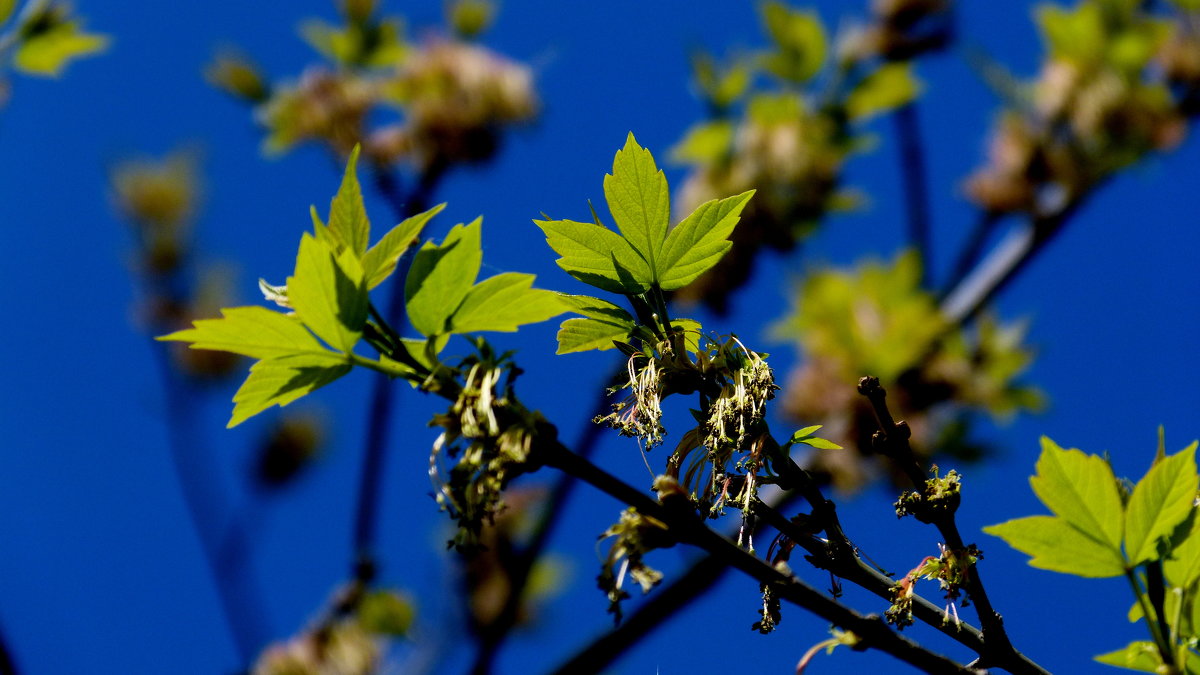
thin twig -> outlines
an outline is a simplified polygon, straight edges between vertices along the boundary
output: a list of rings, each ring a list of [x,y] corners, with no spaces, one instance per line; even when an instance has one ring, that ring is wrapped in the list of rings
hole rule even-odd
[[[920,253],[922,264],[921,285],[928,288],[931,284],[931,273],[933,265],[933,248],[927,171],[920,131],[916,101],[900,106],[892,115],[895,133],[899,143],[900,170],[905,200],[909,244]]]
[[[949,277],[943,284],[946,294],[957,288],[976,265],[983,253],[988,240],[1001,220],[1000,215],[991,211],[981,211],[979,216],[966,242],[957,257]]]
[[[886,392],[877,378],[865,377],[859,383],[859,390],[870,402],[880,427],[873,444],[876,449],[896,463],[909,478],[918,494],[924,492],[928,475],[919,463],[908,442],[910,432],[906,423],[895,421],[886,405]],[[993,608],[977,564],[971,568],[966,578],[965,588],[976,609],[984,636],[986,651],[980,654],[982,663],[989,666],[997,665],[1013,672],[1029,672],[1014,668],[1014,664],[1020,664],[1023,658],[1013,645],[1004,627],[1001,615]],[[965,550],[966,546],[958,529],[953,509],[932,511],[925,519],[937,528],[946,546],[955,551]]]

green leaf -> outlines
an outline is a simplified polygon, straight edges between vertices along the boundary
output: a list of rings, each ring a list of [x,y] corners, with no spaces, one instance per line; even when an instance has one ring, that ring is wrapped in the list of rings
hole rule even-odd
[[[482,262],[481,239],[481,217],[466,225],[457,225],[451,229],[440,246],[428,243],[417,252],[405,285],[408,316],[413,327],[427,337],[444,334],[447,330],[447,320],[452,316],[474,284]]]
[[[540,322],[568,311],[556,292],[531,288],[535,276],[531,274],[503,273],[480,283],[471,288],[450,320],[452,333],[464,333],[486,331],[513,332],[521,325]]]
[[[182,330],[156,338],[162,341],[190,342],[193,349],[204,349],[229,352],[259,359],[264,359],[300,353],[327,352],[314,336],[297,320],[266,308],[257,306],[222,308],[223,319],[201,319],[193,322],[193,328]]]
[[[734,128],[732,120],[713,120],[697,123],[691,127],[680,142],[671,149],[671,157],[676,162],[706,165],[717,162],[726,156],[731,149],[734,137]]]
[[[1124,575],[1124,564],[1119,552],[1075,528],[1064,519],[1050,516],[1030,516],[983,528],[984,532],[1004,539],[1010,546],[1031,556],[1030,566],[1086,577],[1100,578]]]
[[[1200,518],[1193,514],[1191,526],[1186,537],[1173,548],[1170,555],[1164,562],[1164,573],[1171,583],[1180,587],[1189,587],[1200,578]]]
[[[250,374],[234,396],[235,407],[227,427],[231,428],[274,405],[285,406],[307,394],[339,378],[352,369],[343,356],[328,352],[291,355],[259,361],[252,366]]]
[[[446,204],[442,203],[424,212],[407,218],[393,228],[378,242],[367,251],[362,260],[363,267],[368,289],[373,289],[389,277],[394,271],[399,259],[420,235],[423,229],[431,219],[445,208]]]
[[[705,202],[676,226],[667,237],[656,265],[656,278],[663,290],[674,290],[686,286],[718,262],[731,246],[728,239],[739,220],[741,212],[755,191],[751,190],[732,197]]]
[[[560,301],[567,306],[568,310],[586,317],[604,320],[616,323],[627,324],[631,330],[635,323],[634,319],[627,311],[615,304],[605,300],[588,296],[580,295],[559,294]]]
[[[1200,479],[1197,474],[1194,445],[1183,451],[1157,462],[1137,484],[1134,489],[1126,510],[1125,545],[1126,552],[1132,565],[1159,558],[1158,545],[1161,539],[1170,535],[1191,513]]]
[[[833,450],[844,449],[839,445],[826,439],[815,437],[800,439],[798,443],[802,443],[818,449],[826,449]]]
[[[819,71],[825,60],[827,51],[827,42],[824,29],[816,13],[791,9],[783,2],[771,1],[763,5],[763,17],[766,27],[776,46],[777,52],[768,55],[764,60],[765,67],[776,76],[793,82],[802,83],[810,79]]]
[[[579,280],[606,291],[617,293],[636,294],[644,292],[652,281],[653,274],[646,260],[620,235],[600,225],[567,220],[547,221],[534,220],[546,235],[547,243],[562,257],[556,262],[560,267]]]
[[[792,436],[790,442],[794,443],[812,435],[824,426],[818,424],[805,427],[795,432]]]
[[[885,64],[861,80],[848,96],[846,100],[847,113],[852,120],[861,120],[893,110],[914,100],[920,94],[920,83],[913,74],[911,64],[907,62]]]
[[[593,350],[606,350],[614,348],[613,340],[625,340],[633,325],[592,318],[572,318],[563,322],[557,334],[558,344],[557,354],[563,354]]]
[[[1087,535],[1108,546],[1119,555],[1124,523],[1124,509],[1111,468],[1101,457],[1086,454],[1077,449],[1064,450],[1047,437],[1041,437],[1042,451],[1036,465],[1037,475],[1029,479],[1034,491],[1049,509]]]
[[[656,263],[667,235],[670,216],[669,192],[665,175],[658,169],[650,152],[639,145],[633,135],[629,133],[624,147],[616,153],[611,174],[604,176],[603,187],[608,205],[620,232],[629,243],[647,262],[652,275],[651,279],[638,278],[638,281],[656,281],[655,272],[660,269]]]
[[[702,324],[698,321],[686,318],[675,318],[670,320],[673,328],[683,332],[683,338],[685,347],[687,351],[694,354],[699,350],[699,341],[701,337],[703,329]]]
[[[1162,663],[1157,647],[1152,641],[1134,641],[1122,649],[1093,657],[1095,661],[1108,665],[1144,672],[1157,672]]]
[[[370,225],[366,213],[360,186],[356,174],[356,165],[360,150],[357,144],[350,154],[341,184],[337,193],[331,203],[328,226],[330,233],[342,242],[360,258],[365,254],[369,240]]]
[[[302,237],[294,273],[287,283],[289,301],[302,321],[319,337],[332,347],[348,353],[358,341],[367,316],[367,293],[360,264],[350,250],[345,250],[336,259],[328,245],[305,233]]]
[[[13,59],[13,65],[16,70],[29,74],[56,78],[72,60],[105,50],[109,43],[109,38],[103,35],[84,33],[75,21],[63,21],[26,37],[20,41]]]

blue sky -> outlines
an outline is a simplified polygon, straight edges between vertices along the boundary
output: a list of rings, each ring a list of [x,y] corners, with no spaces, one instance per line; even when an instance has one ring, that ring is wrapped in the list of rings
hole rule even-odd
[[[0,620],[18,661],[31,673],[120,672],[229,673],[237,664],[167,453],[164,413],[152,344],[134,321],[129,234],[110,208],[105,175],[110,162],[133,153],[161,154],[186,142],[202,147],[206,189],[196,235],[206,259],[233,261],[241,302],[255,302],[257,277],[280,280],[288,273],[310,203],[324,204],[337,187],[337,168],[315,147],[267,160],[247,111],[204,83],[199,71],[219,45],[238,44],[274,77],[296,73],[314,57],[294,33],[300,19],[334,14],[324,1],[232,3],[79,0],[90,26],[115,38],[108,54],[76,64],[60,82],[20,79],[0,117],[0,197],[7,223],[0,287],[6,372],[0,383]],[[1153,453],[1156,426],[1164,423],[1171,450],[1198,436],[1200,287],[1196,272],[1199,140],[1191,137],[1173,152],[1131,168],[1105,188],[997,302],[1002,317],[1030,316],[1039,358],[1028,377],[1050,396],[1050,410],[984,433],[1003,450],[991,463],[968,468],[960,525],[986,552],[984,574],[1017,646],[1054,672],[1102,672],[1087,658],[1144,636],[1122,618],[1132,599],[1120,580],[1085,581],[1027,568],[1022,557],[978,530],[985,525],[1041,511],[1027,486],[1041,433],[1092,452],[1109,451],[1119,473],[1140,477]],[[560,3],[508,1],[486,43],[535,66],[545,110],[539,123],[512,136],[490,166],[453,172],[437,197],[449,203],[442,226],[484,214],[485,270],[536,272],[541,286],[579,292],[578,284],[559,270],[531,219],[541,212],[582,219],[628,130],[660,156],[703,111],[689,88],[687,54],[695,45],[722,51],[763,40],[749,2]],[[256,505],[253,569],[264,591],[270,633],[281,638],[301,627],[345,576],[369,377],[356,373],[316,396],[311,405],[332,420],[328,454],[297,486]],[[787,311],[789,286],[809,265],[891,255],[903,244],[903,212],[890,125],[876,123],[880,146],[849,165],[848,181],[872,195],[868,210],[830,219],[800,259],[770,258],[761,264],[735,315],[705,324],[763,344],[779,373],[795,362],[788,346],[770,343],[764,326]],[[786,605],[780,631],[766,638],[749,630],[759,604],[756,583],[732,575],[690,610],[652,635],[613,668],[619,673],[709,673],[718,662],[733,672],[786,672],[828,626]],[[393,440],[384,485],[382,580],[414,591],[432,632],[447,608],[443,519],[428,496],[426,454],[435,434],[423,424],[437,404],[406,393],[401,403],[406,424]],[[934,193],[935,267],[942,275],[975,216],[961,195],[961,180],[980,162],[997,101],[955,51],[920,64],[927,91],[920,112]],[[594,539],[620,512],[615,501],[580,490],[550,548],[570,560],[571,585],[502,656],[502,673],[537,672],[552,665],[610,622],[595,586]],[[519,349],[522,397],[574,437],[586,418],[571,402],[588,401],[608,364],[604,354],[552,358],[555,326],[546,324],[496,342]],[[895,523],[889,492],[878,488],[841,507],[847,530],[874,559],[904,570],[936,550],[936,534],[912,522]],[[1025,3],[962,3],[960,44],[981,48],[1023,76],[1035,73],[1041,53]],[[231,390],[217,392],[195,412],[197,439],[214,453],[226,489],[243,495],[250,447],[267,425],[258,421],[225,432]],[[614,472],[643,483],[645,468],[630,442],[610,437],[596,460]],[[887,656],[845,652],[817,661],[815,673],[893,667]],[[438,23],[441,3],[385,2],[417,27]],[[654,554],[653,562],[669,572],[696,554],[678,548]],[[865,3],[816,3],[834,26],[843,11],[863,12]],[[378,224],[391,218],[386,203],[369,194],[368,208]],[[886,607],[851,593],[864,612]],[[930,645],[961,657],[954,646],[934,637]],[[446,665],[451,673],[466,663],[461,653]],[[822,588],[827,580],[809,570],[804,577]]]

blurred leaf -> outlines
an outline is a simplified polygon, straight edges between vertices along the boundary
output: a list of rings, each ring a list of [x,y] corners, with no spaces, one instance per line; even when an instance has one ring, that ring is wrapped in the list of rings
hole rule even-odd
[[[358,340],[367,316],[367,292],[360,263],[349,249],[335,258],[329,245],[306,233],[302,237],[294,273],[287,283],[289,302],[303,322],[330,346],[350,353]]]
[[[826,58],[827,43],[824,29],[817,13],[791,9],[783,2],[771,1],[763,5],[763,18],[768,32],[778,50],[765,56],[764,65],[769,71],[783,79],[798,83],[804,83],[818,73]]]
[[[1195,462],[1195,445],[1156,463],[1136,485],[1127,507],[1125,526],[1125,548],[1131,565],[1136,565],[1159,558],[1158,545],[1160,540],[1170,535],[1191,513],[1200,479]]]
[[[1041,438],[1042,451],[1036,465],[1037,474],[1029,480],[1034,491],[1051,511],[1104,546],[1110,547],[1119,557],[1123,531],[1124,509],[1111,467],[1100,457],[1086,454],[1077,449],[1064,450],[1046,436]]]
[[[359,605],[357,613],[360,624],[367,632],[398,637],[405,637],[411,628],[415,615],[415,610],[412,600],[405,594],[395,591],[380,590],[368,593],[363,598]]]
[[[456,34],[466,39],[473,39],[488,29],[494,21],[496,10],[494,3],[489,0],[452,0],[447,6],[448,23]]]
[[[443,334],[447,331],[447,321],[454,313],[474,284],[482,262],[481,239],[481,217],[466,225],[457,225],[451,229],[440,246],[427,242],[417,253],[405,284],[408,316],[413,327],[427,337]]]
[[[542,229],[551,248],[561,256],[556,264],[580,281],[609,292],[636,294],[645,291],[653,275],[646,260],[620,235],[600,225],[567,220],[542,221],[534,220],[536,224]]]
[[[734,135],[733,123],[728,120],[714,120],[695,124],[688,131],[685,136],[671,151],[673,161],[705,165],[718,162],[728,154],[732,146]]]
[[[339,190],[331,202],[328,226],[330,233],[352,251],[360,259],[366,251],[370,235],[370,224],[366,213],[360,186],[356,173],[356,164],[361,150],[357,144],[350,154]]]
[[[657,281],[663,290],[674,290],[686,286],[718,262],[732,245],[728,238],[740,219],[740,213],[755,191],[751,190],[736,196],[705,202],[670,231],[660,251],[658,261],[655,265]]]
[[[224,351],[260,359],[264,359],[308,352],[321,353],[328,352],[307,329],[296,319],[260,306],[249,306],[221,309],[223,318],[195,320],[194,327],[155,338],[164,341],[192,342],[191,348]]]
[[[107,48],[110,39],[105,35],[84,33],[76,21],[63,21],[59,23],[54,23],[31,34],[23,36],[18,45],[13,60],[14,69],[28,74],[51,77],[58,77],[69,63],[79,58],[100,52]]]
[[[227,427],[231,428],[274,405],[285,406],[307,394],[339,378],[352,369],[343,356],[329,352],[297,354],[259,361],[252,366],[248,377],[236,393],[233,399],[235,406]]]
[[[465,333],[485,331],[513,332],[521,325],[540,322],[569,311],[555,292],[531,288],[535,276],[531,274],[504,273],[488,279],[472,287],[450,319],[450,332]]]
[[[430,220],[444,209],[446,204],[442,203],[424,212],[407,218],[397,225],[365,253],[362,262],[368,289],[373,289],[389,277],[394,271],[399,259],[419,236]]]
[[[17,4],[17,0],[0,0],[0,24],[6,22],[10,17]]]
[[[749,87],[753,73],[749,64],[743,59],[736,60],[726,68],[721,68],[710,55],[697,51],[692,58],[693,72],[702,95],[716,108],[725,109],[742,97]]]
[[[624,147],[616,153],[611,174],[605,176],[603,186],[607,203],[622,236],[649,265],[651,278],[639,278],[637,269],[630,269],[638,282],[652,283],[661,269],[657,264],[667,233],[670,217],[670,205],[667,181],[662,171],[658,169],[650,152],[639,145],[633,135],[629,133]]]
[[[852,120],[861,120],[893,110],[913,101],[920,94],[920,84],[915,77],[910,62],[890,63],[881,66],[858,83],[846,98],[847,113]]]
[[[1036,11],[1036,18],[1044,39],[1052,56],[1078,63],[1099,63],[1103,57],[1106,44],[1106,37],[1101,6],[1097,3],[1085,3],[1079,4],[1072,10],[1049,4],[1040,5]]]
[[[983,528],[984,532],[1002,538],[1012,547],[1031,556],[1030,566],[1092,578],[1119,576],[1124,574],[1124,566],[1119,550],[1112,548],[1075,528],[1064,519],[1051,516],[1030,516]]]
[[[1157,672],[1162,663],[1161,658],[1154,643],[1149,641],[1134,641],[1124,648],[1115,651],[1094,657],[1097,662],[1113,666],[1145,672]]]

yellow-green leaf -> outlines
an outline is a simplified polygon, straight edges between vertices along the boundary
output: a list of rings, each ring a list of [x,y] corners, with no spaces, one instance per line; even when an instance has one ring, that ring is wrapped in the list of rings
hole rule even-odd
[[[432,218],[443,210],[446,205],[442,203],[424,212],[407,218],[392,229],[378,242],[367,251],[362,260],[363,267],[368,289],[373,289],[389,277],[394,270],[399,259],[420,235],[422,230]]]
[[[983,528],[984,532],[1003,538],[1010,546],[1031,556],[1030,566],[1086,577],[1110,577],[1124,574],[1123,561],[1118,551],[1075,528],[1064,519],[1051,516],[1030,516]]]
[[[531,274],[505,273],[488,279],[472,287],[450,320],[450,330],[455,333],[465,333],[487,331],[513,332],[521,325],[540,322],[568,311],[557,293],[531,287],[535,277]]]
[[[1134,641],[1122,649],[1093,657],[1095,661],[1108,665],[1144,672],[1157,672],[1162,663],[1157,647],[1152,641]]]
[[[616,153],[611,174],[604,176],[603,187],[609,208],[622,235],[647,262],[652,274],[658,269],[656,261],[666,239],[670,216],[669,190],[665,176],[657,167],[651,153],[639,145],[633,135],[629,133],[624,147]]]
[[[734,128],[731,120],[713,120],[695,124],[688,131],[684,137],[671,151],[671,156],[674,161],[684,163],[692,163],[704,165],[715,163],[727,155],[732,145],[734,137]]]
[[[356,145],[350,154],[339,190],[331,202],[328,226],[329,231],[360,258],[365,253],[369,240],[370,225],[366,213],[360,185],[356,173],[356,164],[359,156],[360,148]]]
[[[72,20],[53,25],[45,30],[31,35],[20,41],[13,59],[14,68],[27,74],[51,77],[58,77],[68,64],[73,60],[102,51],[107,48],[110,40],[107,36],[82,32],[78,24]]]
[[[776,51],[765,57],[764,64],[769,71],[783,79],[799,83],[806,82],[819,71],[826,58],[827,42],[825,32],[818,15],[814,12],[791,9],[785,3],[773,1],[763,4],[763,19],[769,34],[775,43]]]
[[[558,344],[557,355],[592,350],[605,350],[615,348],[613,340],[624,340],[628,335],[631,325],[594,318],[572,318],[563,322],[557,334]]]
[[[1077,449],[1064,450],[1046,436],[1041,438],[1042,451],[1036,465],[1037,474],[1029,480],[1034,491],[1049,509],[1082,532],[1119,553],[1123,534],[1124,509],[1111,468],[1101,457],[1086,454]]]
[[[1200,514],[1193,514],[1190,530],[1184,539],[1175,546],[1168,557],[1164,562],[1164,572],[1167,578],[1173,584],[1180,587],[1188,587],[1200,579],[1200,518]]]
[[[482,262],[481,239],[482,218],[477,218],[468,225],[457,225],[451,229],[440,246],[428,243],[417,252],[405,285],[408,316],[413,327],[427,337],[443,334],[448,330],[447,320],[452,316],[474,284]]]
[[[361,266],[349,248],[336,257],[328,244],[306,233],[302,237],[294,273],[287,283],[289,301],[304,324],[329,345],[345,352],[351,351],[359,338],[367,316],[367,294]]]
[[[1131,564],[1136,565],[1146,561],[1158,559],[1158,549],[1159,541],[1170,535],[1191,513],[1200,479],[1195,462],[1195,444],[1181,452],[1157,462],[1135,486],[1126,510],[1125,548]]]
[[[296,319],[257,305],[221,309],[223,318],[195,320],[193,327],[156,338],[160,340],[190,342],[193,349],[203,349],[229,352],[259,359],[264,359],[306,352],[326,352],[324,348],[313,335]]]
[[[676,226],[669,234],[661,250],[656,268],[656,277],[663,290],[674,290],[689,284],[719,261],[731,246],[729,237],[740,218],[740,213],[755,191],[751,190],[732,197],[705,202]]]
[[[560,267],[579,280],[606,291],[617,293],[637,294],[645,291],[652,280],[653,275],[647,261],[620,235],[600,225],[569,220],[543,221],[534,220],[546,235],[547,243],[562,257],[556,262]]]
[[[351,367],[343,356],[329,352],[292,355],[259,361],[252,366],[250,374],[234,396],[235,407],[227,427],[231,428],[274,405],[285,406],[307,394],[337,379],[349,371]]]

